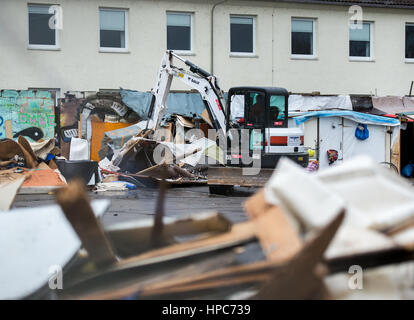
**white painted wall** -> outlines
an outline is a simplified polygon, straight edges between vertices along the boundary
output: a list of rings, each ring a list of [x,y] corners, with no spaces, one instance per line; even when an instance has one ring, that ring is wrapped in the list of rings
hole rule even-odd
[[[278,3],[253,1],[231,1],[217,6],[214,19],[214,72],[219,78],[224,91],[236,85],[282,86],[293,92],[306,92],[319,91],[323,94],[367,94],[371,93],[400,95],[407,94],[414,69],[414,64],[405,63],[405,22],[414,22],[414,10],[364,8],[364,20],[374,21],[374,62],[360,62],[348,61],[348,7]],[[62,93],[68,90],[89,90],[127,88],[145,91],[151,89],[154,83],[160,59],[166,47],[166,10],[194,12],[194,55],[187,58],[205,69],[210,70],[210,18],[212,1],[91,0],[33,0],[29,3],[43,3],[60,4],[63,9],[63,29],[60,33],[60,51],[28,50],[28,25],[27,0],[1,0],[0,5],[0,88],[6,89],[49,88],[60,88]],[[129,51],[125,53],[99,53],[98,33],[99,23],[98,7],[125,8],[129,10]],[[230,14],[256,15],[256,57],[245,58],[230,56]],[[292,60],[290,54],[290,22],[292,17],[303,17],[316,18],[316,60]],[[174,85],[174,89],[189,89],[184,86]]]

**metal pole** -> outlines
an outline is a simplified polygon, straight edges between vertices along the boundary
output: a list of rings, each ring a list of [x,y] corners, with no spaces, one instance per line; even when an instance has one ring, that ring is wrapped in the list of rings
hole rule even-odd
[[[214,11],[216,7],[217,6],[227,1],[228,0],[225,0],[218,2],[213,5],[211,13],[211,54],[211,68],[210,66],[211,72],[210,72],[213,76],[214,72]]]

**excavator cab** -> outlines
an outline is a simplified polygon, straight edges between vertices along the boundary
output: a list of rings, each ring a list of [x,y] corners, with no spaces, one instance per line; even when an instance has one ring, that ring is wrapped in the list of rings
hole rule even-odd
[[[238,139],[239,148],[232,148],[228,148],[227,157],[227,165],[238,166],[252,166],[248,161],[243,161],[244,158],[253,159],[260,157],[262,168],[274,168],[281,157],[285,156],[290,158],[302,166],[306,167],[308,163],[308,156],[303,144],[304,140],[302,131],[298,128],[288,128],[288,100],[289,94],[286,89],[274,87],[236,87],[230,89],[227,98],[226,118],[228,119],[226,131],[233,130],[239,131],[236,136],[241,137],[244,133],[244,138]],[[240,159],[238,163],[234,159]],[[241,152],[236,154],[237,149]]]
[[[303,131],[297,127],[288,125],[288,102],[289,94],[286,89],[269,87],[234,87],[229,90],[227,98],[226,115],[226,131],[231,133],[232,139],[228,139],[227,143],[226,166],[208,166],[208,182],[210,193],[215,194],[228,194],[232,192],[234,186],[263,186],[271,176],[279,160],[283,157],[287,157],[304,167],[308,166],[309,156],[304,145]],[[253,170],[253,174],[245,174],[244,168],[259,167],[261,170]]]

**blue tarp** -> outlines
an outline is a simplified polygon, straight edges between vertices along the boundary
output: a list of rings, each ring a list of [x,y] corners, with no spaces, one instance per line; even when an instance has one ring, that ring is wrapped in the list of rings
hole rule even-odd
[[[169,93],[166,104],[167,108],[165,112],[165,120],[169,118],[174,114],[192,118],[200,118],[201,114],[205,108],[203,101],[199,93]],[[122,100],[128,107],[135,111],[142,120],[146,121],[152,98],[152,94],[148,92],[142,92],[131,90],[127,90],[121,89],[120,92]]]
[[[295,117],[294,118],[298,126],[299,125],[313,118],[318,117],[322,118],[323,117],[343,117],[358,123],[375,125],[392,126],[397,126],[401,124],[398,119],[391,118],[369,114],[351,111],[345,110],[343,111],[318,111],[306,113],[302,115]]]
[[[148,92],[142,92],[131,90],[125,90],[121,88],[120,93],[123,103],[137,113],[142,120],[146,120],[150,106],[152,98],[152,94]]]

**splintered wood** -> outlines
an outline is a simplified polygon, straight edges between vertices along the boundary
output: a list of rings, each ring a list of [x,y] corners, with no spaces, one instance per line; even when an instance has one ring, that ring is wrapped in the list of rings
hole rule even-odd
[[[56,199],[63,211],[66,217],[80,238],[92,261],[99,265],[106,265],[115,263],[117,260],[113,251],[109,243],[99,222],[95,216],[88,199],[83,182],[79,180],[73,180],[67,187],[60,189],[56,192]]]
[[[83,187],[80,182],[75,182],[57,192],[57,200],[89,254],[89,258],[100,267],[85,276],[93,279],[99,286],[77,291],[77,282],[82,287],[82,280],[73,282],[72,288],[67,291],[69,298],[117,299],[138,293],[141,298],[187,298],[220,292],[234,292],[254,288],[257,292],[252,298],[267,299],[291,299],[324,298],[328,296],[322,280],[323,275],[327,272],[322,263],[324,253],[341,223],[344,213],[340,214],[311,240],[304,244],[280,208],[266,203],[263,189],[244,203],[250,221],[235,224],[231,228],[217,216],[205,216],[198,220],[197,225],[188,226],[188,222],[173,223],[168,228],[163,225],[161,234],[168,229],[175,230],[171,235],[188,233],[188,227],[195,232],[214,231],[215,227],[205,226],[209,224],[220,225],[214,235],[205,234],[189,241],[178,243],[165,242],[158,248],[149,247],[140,253],[123,259],[116,257],[110,243],[99,222],[93,214]],[[183,258],[199,259],[207,253],[216,254],[221,251],[241,246],[258,238],[267,260],[227,267],[221,264],[213,271],[182,273],[175,273],[172,278],[156,277],[157,268],[163,273],[168,271],[162,266],[171,263],[183,263]],[[140,271],[153,268],[153,281],[138,277]],[[150,231],[146,225],[141,227],[151,239],[155,223]],[[118,230],[118,237],[127,238],[131,231],[126,231],[125,235],[119,234],[123,230]],[[119,276],[123,278],[122,284],[117,283]],[[133,242],[123,239],[124,244]],[[158,208],[158,212],[163,212],[164,208]],[[133,230],[138,233],[139,227]],[[114,239],[109,231],[108,236]],[[296,288],[299,282],[301,289]]]

